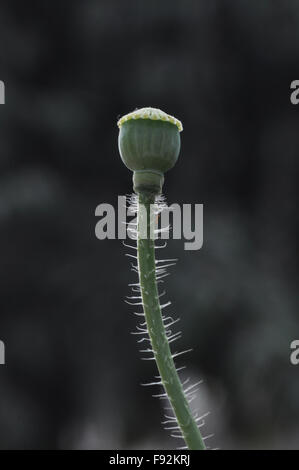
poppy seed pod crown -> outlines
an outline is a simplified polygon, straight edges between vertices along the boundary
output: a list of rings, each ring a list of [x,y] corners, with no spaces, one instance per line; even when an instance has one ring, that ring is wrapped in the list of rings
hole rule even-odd
[[[133,177],[134,190],[138,193],[145,191],[156,194],[161,194],[164,178],[164,173],[173,167],[177,161],[180,150],[180,133],[183,129],[180,121],[158,109],[148,107],[137,110],[122,117],[117,123],[120,130],[118,142],[120,155],[125,165],[134,172]]]

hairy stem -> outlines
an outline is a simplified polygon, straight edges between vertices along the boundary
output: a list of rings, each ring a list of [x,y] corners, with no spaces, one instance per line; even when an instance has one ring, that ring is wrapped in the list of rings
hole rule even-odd
[[[138,216],[138,239],[137,243],[138,253],[138,264],[139,278],[143,305],[148,331],[157,366],[160,374],[162,383],[164,387],[174,412],[183,437],[189,449],[198,450],[202,450],[206,448],[197,425],[193,417],[173,360],[166,334],[162,318],[157,286],[154,239],[150,236],[154,221],[150,216],[151,210],[155,202],[155,196],[149,193],[144,193],[139,194],[138,205],[139,205]],[[144,231],[147,236],[144,238]]]

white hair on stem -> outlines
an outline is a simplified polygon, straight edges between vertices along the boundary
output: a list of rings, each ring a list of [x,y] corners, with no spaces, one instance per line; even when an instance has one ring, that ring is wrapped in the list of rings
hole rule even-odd
[[[150,346],[139,350],[142,354],[149,354],[149,357],[141,357],[141,360],[150,361],[155,361],[155,356],[156,352],[153,350],[147,328],[147,323],[145,321],[136,326],[136,330],[130,333],[142,337],[136,340],[140,344],[146,343]],[[162,314],[163,310],[171,305],[171,300],[161,304],[159,300],[163,324],[165,328],[165,332],[169,345],[182,338],[182,331],[174,332],[169,328],[181,320],[179,318],[173,318],[173,316]],[[167,259],[168,258],[155,259],[155,273],[157,285],[161,283],[164,284],[164,278],[170,275],[168,268],[175,266],[178,260],[177,258]],[[176,439],[184,439],[171,406],[168,406],[163,409],[172,412],[172,417],[168,413],[164,415],[165,419],[162,423],[165,430],[172,431],[171,436]],[[203,382],[202,380],[196,382],[190,385],[190,377],[180,381],[188,403],[190,403],[196,398],[199,387]],[[132,292],[132,296],[126,296],[125,302],[130,305],[143,307],[140,282],[129,283]],[[164,389],[165,382],[163,383],[160,375],[154,375],[156,381],[140,384],[145,387],[152,386],[163,387],[163,391],[152,395],[153,397],[169,401],[169,398]],[[127,195],[127,202],[126,207],[132,215],[138,215],[138,198],[137,194]],[[165,197],[161,195],[157,197],[153,208],[155,216],[160,214],[167,206]],[[167,247],[166,241],[161,244],[156,243],[161,234],[169,231],[171,227],[170,226],[163,228],[154,230],[155,238],[155,250]],[[198,411],[193,411],[192,415],[199,429],[205,425],[205,419],[211,412],[199,415]],[[137,222],[126,223],[131,240],[136,241],[138,236]],[[139,275],[138,267],[138,258],[137,254],[126,253],[125,255],[137,262],[137,264],[130,263],[131,271]],[[191,349],[181,351],[172,353],[172,358],[175,359],[193,350]],[[126,244],[123,240],[123,245],[127,248],[137,251],[137,245]],[[146,317],[142,308],[142,312],[133,312],[133,314],[139,317]],[[175,363],[175,367],[178,374],[182,371],[186,369],[186,366],[177,367]],[[166,295],[166,291],[158,292],[158,299]],[[214,437],[212,433],[203,438],[204,441]],[[176,449],[187,449],[187,446],[183,446]],[[147,272],[147,276],[151,274]]]

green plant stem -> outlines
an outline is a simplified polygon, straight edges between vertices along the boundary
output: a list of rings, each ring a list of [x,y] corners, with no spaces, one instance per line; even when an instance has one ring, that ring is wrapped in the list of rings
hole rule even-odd
[[[146,192],[139,194],[138,202],[139,206],[138,215],[138,242],[137,240],[139,278],[143,305],[148,332],[157,366],[160,374],[162,383],[164,387],[174,412],[179,426],[188,448],[194,450],[204,450],[205,446],[201,435],[197,425],[193,417],[174,363],[167,338],[162,318],[157,286],[154,239],[150,235],[151,226],[154,222],[150,216],[151,204],[153,208],[155,201],[155,195]],[[140,228],[145,226],[146,223],[147,231],[147,238],[141,238],[142,232]],[[142,206],[147,210],[141,210]]]

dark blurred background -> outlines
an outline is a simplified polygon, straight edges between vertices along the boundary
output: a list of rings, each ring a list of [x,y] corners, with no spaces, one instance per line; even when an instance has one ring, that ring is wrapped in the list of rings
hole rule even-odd
[[[122,301],[129,292],[127,284],[136,280],[121,240],[98,240],[95,236],[95,207],[102,202],[117,205],[117,196],[132,192],[131,175],[118,156],[116,119],[140,106],[156,106],[183,120],[182,151],[176,167],[167,174],[164,189],[168,203],[204,203],[204,247],[198,251],[183,251],[183,241],[170,241],[162,256],[180,258],[166,284],[168,297],[173,301],[172,312],[181,316],[181,349],[195,348],[182,360],[191,379],[204,379],[196,404],[201,412],[211,411],[204,434],[215,433],[210,445],[222,448],[299,448],[299,369],[289,363],[290,342],[299,336],[298,299],[298,195],[299,108],[290,103],[290,82],[299,78],[299,3],[295,0],[156,0],[14,1],[2,0],[0,10],[0,78],[6,84],[6,104],[0,107],[0,254],[1,302],[0,337],[6,344],[6,366],[0,366],[0,447],[4,449],[173,448],[180,444],[161,428],[162,403],[150,395],[155,392],[139,384],[151,381],[155,372],[153,365],[140,360],[136,338],[130,334],[137,324],[131,308]]]

